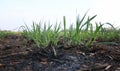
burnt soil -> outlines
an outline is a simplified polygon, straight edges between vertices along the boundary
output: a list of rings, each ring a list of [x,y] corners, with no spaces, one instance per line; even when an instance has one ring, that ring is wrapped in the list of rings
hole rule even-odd
[[[116,44],[100,44],[94,43],[91,47],[85,48],[81,45],[77,46],[64,46],[63,43],[59,47],[57,46],[52,46],[52,43],[45,48],[37,48],[35,45],[34,41],[26,38],[20,35],[11,35],[7,36],[0,38],[0,71],[120,71],[120,42],[117,41]],[[53,52],[53,48],[55,48],[57,55],[55,56]]]

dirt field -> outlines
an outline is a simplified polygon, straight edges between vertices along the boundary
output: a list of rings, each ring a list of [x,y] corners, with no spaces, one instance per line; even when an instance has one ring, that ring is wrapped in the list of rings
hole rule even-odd
[[[115,42],[118,44],[99,44],[95,43],[95,44],[90,47],[92,48],[83,48],[83,46],[73,46],[66,48],[63,46],[62,46],[58,48],[56,47],[51,44],[44,50],[43,48],[36,48],[35,44],[32,40],[28,40],[28,39],[20,35],[12,35],[8,36],[5,37],[1,38],[0,39],[0,71],[120,71],[120,43],[119,41]],[[57,55],[58,56],[54,56],[54,54],[52,48],[53,47],[55,47]]]

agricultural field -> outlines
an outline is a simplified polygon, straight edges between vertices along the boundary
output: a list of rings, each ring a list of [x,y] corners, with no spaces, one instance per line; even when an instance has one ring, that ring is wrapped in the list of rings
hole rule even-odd
[[[86,13],[82,18],[77,17],[76,19],[76,23],[71,25],[69,28],[66,28],[67,25],[65,16],[63,16],[63,27],[61,27],[61,24],[56,23],[56,25],[55,26],[51,25],[46,26],[45,22],[43,27],[40,26],[44,23],[36,23],[34,21],[32,27],[29,27],[25,24],[20,27],[21,31],[20,32],[4,31],[0,30],[0,71],[120,71],[120,29],[109,23],[103,23],[105,24],[99,23],[95,23],[94,25],[90,22],[97,16],[88,17],[86,21],[85,19],[86,17]],[[104,27],[104,25],[106,25],[111,26],[108,28]]]

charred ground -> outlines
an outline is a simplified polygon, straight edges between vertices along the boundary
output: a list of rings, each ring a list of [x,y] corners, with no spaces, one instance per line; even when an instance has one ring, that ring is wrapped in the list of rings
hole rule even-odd
[[[8,36],[7,36],[0,38],[0,71],[120,71],[120,42],[115,40],[116,44],[102,44],[94,43],[91,47],[85,48],[81,45],[77,46],[72,46],[70,47],[64,46],[63,42],[60,47],[56,46],[54,46],[57,54],[55,57],[52,48],[52,43],[45,48],[36,48],[36,46],[33,40],[30,40],[25,37],[21,35],[10,35]],[[99,42],[99,41],[100,40],[96,41]]]

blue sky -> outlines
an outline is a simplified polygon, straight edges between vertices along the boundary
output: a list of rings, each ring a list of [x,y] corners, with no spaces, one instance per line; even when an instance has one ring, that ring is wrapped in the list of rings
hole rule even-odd
[[[103,22],[101,23],[109,22],[115,25],[115,26],[119,26],[120,21],[119,18],[120,20],[119,0],[0,0],[0,29],[7,30],[18,30],[18,27],[22,25],[24,25],[24,23],[31,25],[33,21],[37,22],[42,21],[50,21],[53,25],[57,20],[58,22],[62,21],[62,17],[65,16],[66,16],[67,20],[67,23],[69,27],[70,23],[74,23],[75,21],[76,15],[79,14],[81,16],[83,16],[85,12],[89,9],[88,16],[92,16],[97,14],[97,17],[92,21],[95,22]]]

